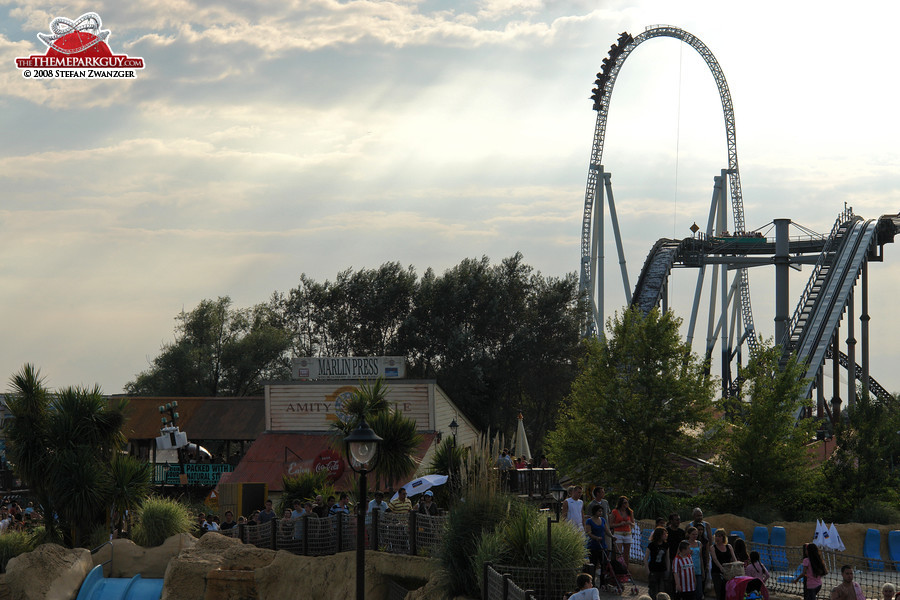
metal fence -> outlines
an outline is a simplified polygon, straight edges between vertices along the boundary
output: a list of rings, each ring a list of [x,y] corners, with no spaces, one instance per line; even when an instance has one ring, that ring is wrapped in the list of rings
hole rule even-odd
[[[508,567],[500,566],[495,567],[490,563],[485,563],[482,586],[482,600],[536,600],[541,597],[535,589],[524,589],[515,582],[515,576],[508,572]],[[561,593],[558,597],[562,597]]]
[[[866,598],[877,599],[882,598],[881,589],[884,583],[889,582],[900,588],[900,563],[874,560],[834,551],[822,550],[821,554],[829,573],[823,579],[823,584],[817,595],[818,598],[829,598],[833,588],[842,582],[840,569],[844,564],[854,568],[854,579],[860,586]],[[781,547],[749,542],[749,549],[760,553],[761,560],[771,574],[766,584],[768,591],[794,595],[803,595],[803,580],[795,582],[802,559],[802,547]]]
[[[298,520],[277,519],[261,524],[240,524],[231,529],[219,531],[222,535],[239,539],[244,543],[275,550],[285,550],[297,554],[312,556],[328,555],[356,549],[357,531],[357,519],[356,515],[338,514],[323,518],[305,516]],[[365,527],[366,548],[394,553],[429,556],[434,553],[443,535],[447,517],[425,515],[414,512],[406,514],[382,513],[374,511],[367,517]]]

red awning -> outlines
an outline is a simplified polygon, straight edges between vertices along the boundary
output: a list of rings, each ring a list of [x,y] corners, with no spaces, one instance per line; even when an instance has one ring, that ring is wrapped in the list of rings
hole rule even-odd
[[[267,483],[269,491],[279,491],[283,489],[282,476],[317,470],[328,469],[335,473],[338,478],[332,483],[338,491],[349,491],[356,488],[356,476],[342,456],[342,452],[334,449],[331,445],[331,436],[327,434],[263,432],[259,435],[233,472],[224,474],[218,483]],[[429,433],[421,433],[423,440],[412,457],[420,464],[436,435]]]

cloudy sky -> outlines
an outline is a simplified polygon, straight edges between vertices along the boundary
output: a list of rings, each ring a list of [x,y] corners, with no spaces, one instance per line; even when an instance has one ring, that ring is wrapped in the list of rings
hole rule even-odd
[[[206,298],[230,295],[238,306],[249,306],[296,285],[301,272],[323,282],[345,268],[371,268],[389,260],[442,271],[465,258],[486,255],[496,262],[518,251],[543,275],[563,275],[577,270],[584,188],[596,115],[588,98],[600,62],[619,33],[664,23],[689,30],[713,50],[727,78],[734,103],[747,226],[753,230],[781,216],[826,233],[846,202],[866,218],[899,211],[895,58],[899,9],[884,1],[724,3],[720,1],[446,0],[249,2],[154,0],[142,2],[0,2],[0,377],[6,378],[28,361],[40,366],[52,386],[99,383],[107,393],[117,393],[173,337],[174,315]],[[656,39],[639,46],[624,65],[612,98],[604,165],[611,172],[632,284],[653,241],[662,236],[687,237],[691,222],[705,223],[714,176],[727,165],[723,118],[714,81],[697,53],[674,39]],[[45,52],[37,37],[57,15],[75,19],[89,10],[101,14],[113,53],[144,57],[146,68],[133,81],[28,80],[15,67],[15,58]],[[900,390],[900,326],[889,314],[900,293],[900,247],[886,246],[884,263],[871,265],[873,374],[891,390]],[[759,332],[772,336],[772,270],[759,268],[750,277]],[[687,317],[695,273],[679,272],[673,281],[673,309]],[[624,303],[615,261],[608,263],[608,309]],[[810,270],[792,275],[792,310]]]

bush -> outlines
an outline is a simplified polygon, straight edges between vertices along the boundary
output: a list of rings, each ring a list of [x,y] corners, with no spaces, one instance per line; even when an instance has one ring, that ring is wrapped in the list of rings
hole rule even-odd
[[[637,499],[635,510],[635,519],[641,519],[654,520],[658,517],[662,517],[668,520],[668,515],[675,510],[677,505],[675,499],[670,496],[658,491],[651,491]]]
[[[438,555],[446,574],[444,584],[449,596],[481,597],[478,581],[481,565],[472,562],[483,533],[493,531],[506,515],[511,503],[511,498],[500,494],[475,494],[468,497],[466,502],[459,502],[448,513],[447,526]]]
[[[852,521],[859,523],[867,523],[888,525],[900,522],[900,512],[893,506],[885,502],[879,500],[865,501],[853,511]]]
[[[144,501],[136,514],[136,523],[132,533],[132,539],[136,544],[146,547],[153,547],[161,545],[167,538],[180,533],[187,533],[192,532],[194,525],[189,509],[180,503],[170,499],[158,497],[151,497]]]
[[[0,572],[5,572],[8,561],[18,555],[31,551],[35,547],[32,540],[32,536],[23,532],[10,532],[0,536]]]
[[[518,502],[511,505],[508,518],[494,531],[483,535],[473,558],[474,565],[479,566],[477,573],[480,586],[483,570],[479,567],[487,562],[503,566],[504,572],[510,572],[518,582],[528,581],[529,587],[533,587],[540,597],[556,597],[555,592],[570,587],[575,575],[585,562],[585,536],[583,532],[566,521],[552,525],[550,536],[550,557],[553,573],[550,593],[546,589],[546,581],[543,576],[534,579],[535,572],[544,573],[548,562],[548,542],[547,517],[531,506]]]
[[[293,500],[311,501],[320,493],[325,500],[330,495],[336,495],[333,487],[328,481],[328,471],[306,472],[291,476],[283,476],[282,481],[283,485],[281,498],[274,509],[279,517],[283,514],[284,509],[292,509]]]

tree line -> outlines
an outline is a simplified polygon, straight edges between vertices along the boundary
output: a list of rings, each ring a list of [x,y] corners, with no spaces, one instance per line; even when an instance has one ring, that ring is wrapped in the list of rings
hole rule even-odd
[[[519,411],[525,413],[529,434],[540,441],[554,422],[557,410],[575,376],[580,347],[580,329],[586,315],[574,274],[547,278],[525,263],[520,252],[495,265],[486,257],[465,260],[439,275],[429,268],[420,278],[412,268],[393,261],[374,269],[344,270],[332,281],[318,282],[302,274],[296,287],[249,308],[234,307],[229,297],[203,300],[192,310],[177,314],[174,340],[164,344],[149,366],[124,387],[129,395],[204,396],[237,396],[262,394],[263,381],[289,379],[292,356],[406,356],[408,377],[434,379],[480,430],[512,434]]]

